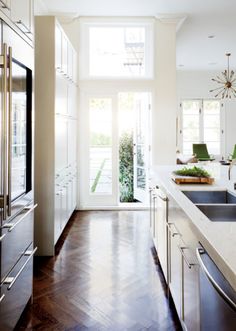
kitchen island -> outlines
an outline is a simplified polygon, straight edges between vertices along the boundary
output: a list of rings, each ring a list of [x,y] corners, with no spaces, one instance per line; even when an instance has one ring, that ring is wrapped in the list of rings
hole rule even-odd
[[[232,196],[236,195],[234,188],[234,175],[231,181],[228,180],[228,167],[212,163],[203,167],[215,176],[215,181],[213,185],[201,184],[187,184],[177,185],[172,179],[172,172],[180,166],[161,166],[153,167],[151,175],[150,203],[151,207],[150,220],[151,231],[166,281],[176,306],[177,312],[184,328],[191,330],[206,330],[217,326],[220,330],[224,326],[223,330],[231,330],[231,326],[236,328],[236,314],[234,310],[236,287],[236,213],[234,221],[213,221],[202,212],[201,205],[194,204],[185,194],[192,191],[213,191],[232,192]],[[217,308],[221,307],[221,313],[217,311],[216,304],[219,294],[214,293],[203,277],[202,266],[210,262],[209,272],[214,274],[216,269],[216,277],[212,277],[213,281],[218,279],[219,283],[223,283],[223,288],[229,288],[229,301],[226,305],[226,311],[224,311],[224,301],[221,297]],[[221,208],[222,204],[213,204],[212,208]],[[204,297],[208,299],[207,303],[202,301]],[[226,315],[229,322],[224,322]],[[227,289],[222,295],[227,294]],[[231,202],[231,206],[236,203]],[[212,313],[212,323],[210,317]],[[211,308],[215,305],[215,309]]]

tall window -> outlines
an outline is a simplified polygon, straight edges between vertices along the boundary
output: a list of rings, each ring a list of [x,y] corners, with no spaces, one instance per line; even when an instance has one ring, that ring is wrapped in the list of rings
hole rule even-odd
[[[152,43],[153,39],[152,34],[152,24],[143,22],[137,23],[123,23],[119,22],[115,23],[101,23],[87,23],[82,26],[85,31],[84,49],[87,50],[87,54],[83,53],[85,58],[84,64],[84,76],[87,78],[152,78],[153,60]]]
[[[212,100],[208,99],[206,100],[186,100],[182,101],[181,105],[182,111],[182,128],[180,132],[182,135],[182,146],[183,154],[192,154],[192,143],[206,143],[209,153],[220,157],[223,153],[223,111],[221,103],[219,100]]]

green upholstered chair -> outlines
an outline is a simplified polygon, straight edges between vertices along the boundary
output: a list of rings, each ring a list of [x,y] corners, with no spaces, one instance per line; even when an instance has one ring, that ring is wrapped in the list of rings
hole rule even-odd
[[[236,159],[236,145],[235,143],[234,148],[232,155],[232,159]]]
[[[198,143],[200,144],[193,144],[193,153],[199,161],[210,161],[215,160],[209,154],[207,149],[207,145],[203,143]]]

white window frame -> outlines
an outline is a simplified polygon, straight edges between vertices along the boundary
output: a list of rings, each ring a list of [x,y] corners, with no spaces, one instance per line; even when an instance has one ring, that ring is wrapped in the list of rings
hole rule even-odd
[[[80,80],[133,80],[137,80],[154,79],[154,20],[149,18],[150,19],[120,18],[113,18],[112,20],[109,18],[90,18],[92,19],[85,18],[80,20],[80,55],[79,60],[81,69],[79,75]],[[145,27],[145,67],[147,71],[144,76],[133,76],[94,76],[90,75],[89,70],[89,28],[92,27]]]
[[[220,154],[218,155],[214,155],[215,159],[219,160],[226,157],[225,152],[225,106],[223,102],[219,99],[205,98],[183,98],[179,104],[180,108],[179,112],[180,116],[180,122],[179,135],[178,133],[179,139],[178,138],[179,144],[179,146],[177,146],[179,150],[183,153],[183,112],[182,105],[184,101],[195,101],[199,102],[200,106],[199,111],[199,121],[200,119],[199,127],[200,125],[199,130],[200,139],[199,143],[204,142],[202,139],[203,139],[204,122],[203,117],[204,119],[203,106],[203,102],[209,100],[219,101],[220,105],[220,135],[221,133],[220,140]]]

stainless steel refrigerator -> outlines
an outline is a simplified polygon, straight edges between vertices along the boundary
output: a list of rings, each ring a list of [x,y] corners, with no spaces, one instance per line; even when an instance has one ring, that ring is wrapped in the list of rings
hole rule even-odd
[[[1,51],[0,62],[0,145],[1,150],[0,157],[0,171],[1,175],[0,186],[0,273],[1,280],[0,287],[0,331],[13,329],[32,293],[32,277],[33,257],[35,250],[33,243],[33,217],[35,205],[33,199],[33,110],[33,87],[33,69],[34,63],[33,48],[28,44],[13,30],[4,22],[0,20],[0,47]]]

